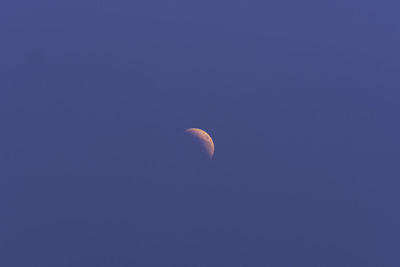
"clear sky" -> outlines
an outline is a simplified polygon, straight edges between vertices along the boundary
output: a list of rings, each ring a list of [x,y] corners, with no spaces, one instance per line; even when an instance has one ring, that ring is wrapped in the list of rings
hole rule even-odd
[[[399,105],[400,38],[399,1],[327,1],[296,0],[250,1],[222,0],[204,1],[126,0],[104,1],[1,0],[0,8],[0,266],[9,267],[129,267],[269,267],[398,267],[400,246],[399,179],[400,140]],[[215,157],[210,161],[201,156],[201,147],[188,141],[183,131],[191,126],[208,131],[215,143]]]

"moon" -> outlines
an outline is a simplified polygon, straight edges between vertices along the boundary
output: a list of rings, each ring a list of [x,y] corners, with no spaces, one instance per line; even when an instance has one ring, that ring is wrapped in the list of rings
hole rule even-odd
[[[185,130],[185,131],[196,138],[200,141],[207,152],[210,159],[213,157],[214,153],[214,143],[212,139],[208,133],[201,129],[197,128],[189,128]]]

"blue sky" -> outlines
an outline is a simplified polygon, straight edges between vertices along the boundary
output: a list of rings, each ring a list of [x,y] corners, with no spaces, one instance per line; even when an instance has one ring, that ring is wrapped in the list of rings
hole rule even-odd
[[[0,265],[12,267],[35,266],[298,266],[399,266],[399,159],[399,86],[400,38],[397,2],[355,1],[177,1],[24,1],[3,1],[0,10],[0,103],[1,129],[0,150]],[[212,162],[201,157],[201,148],[187,141],[184,130],[191,127],[202,128],[214,138],[215,154]]]

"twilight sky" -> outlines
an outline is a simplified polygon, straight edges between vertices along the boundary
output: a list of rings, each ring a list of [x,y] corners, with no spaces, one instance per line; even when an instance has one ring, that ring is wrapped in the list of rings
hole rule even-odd
[[[0,8],[0,267],[52,267],[56,266],[91,267],[269,267],[400,267],[400,215],[399,211],[400,107],[400,26],[398,1],[345,0],[331,1],[304,0],[240,1],[234,0],[194,1],[134,0],[98,1],[2,0]],[[184,130],[192,127],[205,129],[215,141],[215,157],[210,161],[203,157],[201,148],[186,137]]]

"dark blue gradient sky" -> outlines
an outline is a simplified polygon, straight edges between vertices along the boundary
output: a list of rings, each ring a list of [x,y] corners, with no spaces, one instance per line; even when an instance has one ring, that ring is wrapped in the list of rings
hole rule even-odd
[[[2,0],[0,9],[0,267],[52,267],[57,266],[92,267],[165,267],[268,267],[400,267],[399,161],[400,157],[400,80],[400,26],[398,1],[234,1],[122,1],[98,1]],[[183,130],[190,127],[199,127],[209,132],[215,143],[215,158],[210,162],[200,156],[201,149],[187,140]]]

